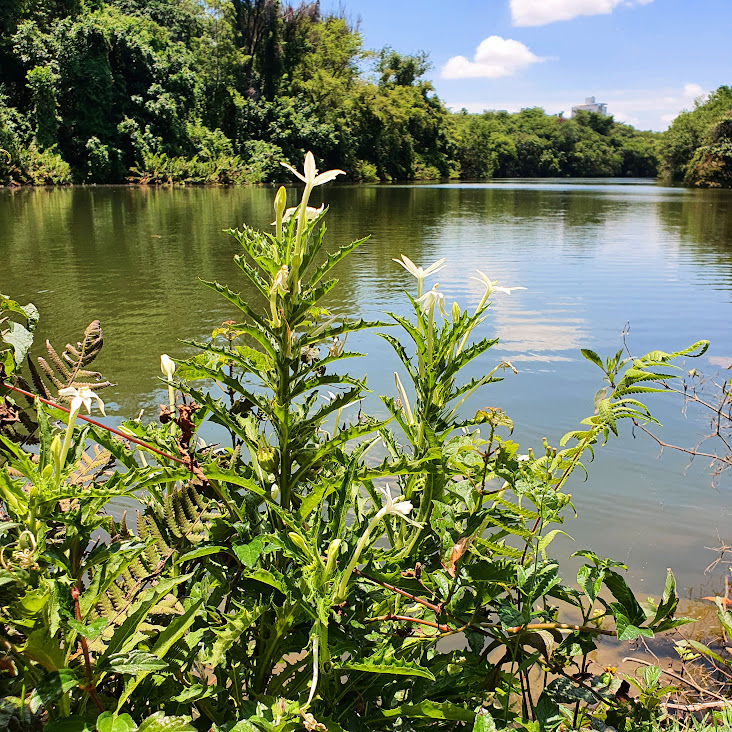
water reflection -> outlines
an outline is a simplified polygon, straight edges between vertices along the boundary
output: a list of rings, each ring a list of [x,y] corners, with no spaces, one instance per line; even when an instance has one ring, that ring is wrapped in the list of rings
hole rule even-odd
[[[383,311],[407,312],[402,290],[415,288],[413,278],[390,260],[403,253],[424,266],[445,256],[449,266],[428,284],[438,282],[448,301],[474,307],[483,295],[482,285],[469,278],[478,268],[506,286],[526,286],[529,290],[497,297],[478,336],[501,338],[499,345],[470,367],[468,377],[480,375],[507,358],[521,371],[466,403],[467,411],[489,404],[504,407],[519,425],[516,436],[522,443],[539,444],[544,435],[553,443],[593,411],[592,397],[601,384],[599,371],[578,355],[583,346],[604,353],[617,351],[624,322],[631,321],[630,347],[637,353],[681,348],[705,336],[714,341],[702,368],[712,371],[729,364],[732,278],[732,192],[660,188],[646,181],[504,182],[485,185],[335,186],[316,189],[312,204],[329,203],[327,241],[330,249],[370,233],[370,239],[335,270],[341,281],[330,297],[330,308],[349,317],[383,318]],[[143,407],[151,417],[164,392],[158,377],[160,353],[185,354],[182,338],[205,338],[216,325],[236,314],[198,279],[223,281],[254,305],[260,302],[232,261],[238,245],[221,230],[246,223],[267,228],[272,218],[272,189],[145,189],[92,187],[51,190],[0,190],[0,251],[4,262],[0,291],[37,304],[42,314],[39,335],[58,345],[77,340],[91,319],[101,319],[106,343],[96,367],[118,385],[104,394],[113,415],[134,416]],[[687,466],[684,458],[666,453],[659,461],[653,444],[629,435],[599,452],[587,483],[578,480],[572,488],[581,519],[564,526],[577,541],[556,540],[557,556],[587,545],[631,563],[635,586],[673,566],[682,586],[694,586],[708,561],[704,547],[713,543],[717,527],[724,537],[729,520],[729,485],[712,490],[703,465]],[[371,355],[353,363],[354,373],[366,373],[374,395],[364,408],[380,414],[379,393],[392,393],[397,361],[373,333],[357,333],[348,346]],[[667,400],[655,400],[666,441],[693,445],[706,426]]]

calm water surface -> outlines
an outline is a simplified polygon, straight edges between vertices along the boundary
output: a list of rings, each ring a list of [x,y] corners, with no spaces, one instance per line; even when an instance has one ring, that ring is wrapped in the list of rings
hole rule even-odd
[[[501,406],[514,418],[523,451],[546,436],[552,444],[592,411],[593,395],[601,385],[599,371],[578,354],[581,347],[607,354],[620,348],[623,325],[630,321],[629,344],[634,353],[680,349],[703,337],[712,339],[712,349],[693,366],[713,375],[732,360],[732,192],[662,188],[649,181],[561,181],[437,185],[332,187],[318,190],[330,205],[328,241],[331,247],[370,233],[372,239],[341,265],[330,307],[343,314],[377,318],[382,311],[406,312],[403,290],[415,282],[391,260],[403,253],[424,266],[443,256],[449,265],[437,278],[448,301],[475,306],[483,293],[470,275],[479,268],[504,284],[528,287],[508,297],[497,295],[482,334],[502,339],[469,375],[484,373],[502,359],[509,359],[520,372],[487,389],[465,407]],[[33,301],[43,314],[39,334],[59,346],[77,340],[91,319],[101,319],[106,344],[96,366],[118,385],[104,392],[111,423],[136,416],[141,408],[151,419],[164,396],[159,379],[159,354],[187,355],[182,338],[204,338],[222,321],[234,316],[228,305],[198,281],[216,279],[254,299],[232,259],[238,244],[221,230],[246,223],[266,228],[272,218],[271,189],[146,189],[93,187],[47,190],[0,190],[0,290],[23,302]],[[689,596],[705,595],[718,579],[703,577],[718,533],[731,540],[729,477],[714,488],[702,461],[688,468],[684,457],[667,451],[661,458],[648,437],[632,435],[627,426],[622,437],[598,452],[585,483],[577,475],[571,488],[579,515],[563,526],[576,541],[558,539],[553,546],[557,557],[585,547],[628,562],[632,584],[642,592],[659,593],[669,566]],[[354,334],[348,346],[369,353],[352,370],[367,374],[374,396],[365,408],[376,414],[384,411],[376,395],[392,392],[396,360],[374,334]],[[668,441],[692,446],[705,429],[698,415],[683,416],[678,401],[656,398],[651,404],[665,426],[659,434]]]

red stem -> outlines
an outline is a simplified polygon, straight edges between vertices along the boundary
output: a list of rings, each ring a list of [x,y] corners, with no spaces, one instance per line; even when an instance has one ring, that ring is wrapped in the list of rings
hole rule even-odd
[[[89,683],[87,687],[83,687],[90,695],[100,712],[104,712],[105,708],[98,696],[94,685],[92,681],[92,674],[90,656],[87,641],[85,635],[79,634],[85,662],[85,666]],[[79,623],[83,622],[81,617],[79,601],[80,592],[77,586],[75,585],[71,587],[71,592],[74,604],[76,619]]]
[[[389,590],[401,595],[426,607],[432,611],[437,615],[441,614],[442,608],[419,597],[383,581],[375,578],[357,569],[354,569],[354,573]]]
[[[190,467],[185,460],[175,457],[144,442],[138,439],[81,414],[78,414],[78,418],[118,436],[128,441],[141,446],[161,456],[183,465]],[[70,409],[20,388],[0,381],[0,387],[12,390],[32,399],[37,400],[45,404],[70,414]]]

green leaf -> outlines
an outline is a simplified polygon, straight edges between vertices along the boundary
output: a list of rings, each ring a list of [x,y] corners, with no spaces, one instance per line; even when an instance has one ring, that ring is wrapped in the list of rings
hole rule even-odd
[[[245,608],[239,608],[234,616],[226,616],[226,624],[223,629],[213,628],[216,639],[210,651],[205,659],[205,663],[215,667],[219,665],[227,652],[237,642],[241,636],[262,614],[265,610],[265,606],[261,605],[253,609]]]
[[[29,701],[29,705],[34,715],[42,707],[46,706],[55,701],[72,689],[78,687],[79,683],[79,679],[74,671],[68,668],[64,668],[46,674],[31,693]]]
[[[233,549],[236,556],[242,564],[248,568],[254,568],[258,560],[262,553],[264,546],[264,541],[260,536],[247,544],[240,544],[234,545]]]
[[[88,625],[70,618],[67,619],[68,625],[78,633],[88,640],[95,640],[107,626],[110,621],[106,618],[102,617],[89,624]]]
[[[197,732],[196,728],[191,724],[189,717],[175,716],[167,716],[161,711],[156,713],[144,721],[139,727],[137,732]]]
[[[605,371],[604,365],[601,359],[596,352],[589,349],[581,349],[582,355],[588,360],[597,366],[602,370]]]
[[[226,546],[207,546],[199,548],[178,557],[174,560],[174,565],[180,564],[180,563],[222,552],[227,550]]]
[[[705,645],[697,641],[689,639],[686,642],[696,650],[720,663],[725,666],[732,667],[732,661],[725,659]]]
[[[97,719],[96,724],[98,732],[135,732],[137,726],[129,714],[125,714],[117,715],[107,711],[102,713]]]
[[[497,729],[492,716],[487,710],[480,710],[476,716],[475,724],[473,728],[473,732],[496,732]]]
[[[607,571],[603,579],[603,582],[623,608],[623,614],[626,615],[630,622],[634,624],[642,624],[646,619],[646,615],[630,588],[623,577],[617,573],[612,571]]]
[[[13,322],[9,322],[7,331],[2,334],[2,339],[13,348],[15,364],[16,368],[21,366],[25,358],[33,343],[33,337],[30,331],[18,323]]]
[[[618,603],[612,603],[610,607],[616,620],[617,634],[618,640],[625,641],[632,641],[639,637],[654,637],[653,631],[648,628],[642,628],[634,625],[624,612],[623,606]]]
[[[336,664],[337,669],[349,671],[362,671],[370,673],[396,675],[417,676],[434,681],[435,677],[431,672],[414,662],[397,659],[386,650],[377,653],[366,659],[354,659]]]
[[[147,652],[136,650],[126,653],[122,653],[109,657],[108,662],[110,671],[123,674],[130,674],[147,673],[167,668],[167,663],[159,658],[155,655]]]
[[[404,717],[413,719],[418,718],[423,718],[472,722],[476,719],[476,714],[472,711],[463,707],[448,701],[444,702],[435,702],[426,700],[417,704],[411,705],[403,705],[383,712],[383,716],[387,718],[396,717]]]
[[[264,497],[266,492],[255,482],[251,479],[245,478],[234,473],[225,472],[204,466],[203,471],[208,480],[218,481],[240,486],[257,495]]]
[[[596,697],[587,689],[579,685],[574,683],[569,679],[565,677],[560,677],[549,683],[543,693],[554,702],[567,704],[582,701],[589,703],[596,701]]]
[[[55,671],[64,667],[64,654],[58,643],[51,638],[47,627],[42,627],[30,633],[22,650],[23,655],[34,660],[50,671]]]

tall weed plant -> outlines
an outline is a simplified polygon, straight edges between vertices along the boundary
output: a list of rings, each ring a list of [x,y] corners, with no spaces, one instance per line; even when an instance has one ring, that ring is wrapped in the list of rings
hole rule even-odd
[[[587,659],[601,635],[628,642],[681,625],[672,573],[658,603],[639,603],[622,575],[623,565],[583,549],[578,575],[565,583],[551,549],[567,511],[573,510],[566,482],[594,448],[616,434],[621,421],[654,421],[638,398],[675,378],[674,358],[703,353],[704,341],[680,353],[655,352],[631,361],[584,354],[602,368],[609,385],[596,396],[595,412],[557,446],[520,452],[509,415],[494,407],[466,413],[470,398],[494,387],[510,364],[501,362],[470,381],[461,377],[468,364],[484,363],[497,340],[472,338],[490,312],[491,296],[509,289],[477,273],[485,292],[476,309],[446,303],[440,290],[425,283],[444,263],[422,268],[403,256],[397,263],[415,276],[414,290],[405,294],[410,315],[388,314],[383,323],[346,319],[322,306],[336,282],[330,271],[365,240],[325,250],[325,209],[307,206],[312,189],[336,178],[342,171],[318,172],[310,153],[302,171],[292,171],[305,185],[298,207],[287,209],[284,187],[274,198],[274,234],[246,228],[230,231],[242,247],[235,261],[261,299],[247,302],[225,284],[206,282],[241,314],[224,324],[188,360],[160,359],[168,396],[157,424],[129,420],[115,431],[82,412],[102,407],[83,343],[68,357],[57,398],[42,397],[23,379],[23,365],[38,318],[36,310],[3,296],[0,341],[3,386],[0,493],[0,727],[16,730],[125,732],[339,730],[555,729],[586,726],[635,729],[649,720],[647,704],[619,701],[620,678],[610,671],[592,674]],[[357,355],[346,348],[349,333],[375,328],[401,361],[393,393],[382,397],[387,418],[368,417],[360,409],[367,381],[345,370]],[[197,434],[206,423],[217,423],[230,437],[227,445],[204,445]],[[138,502],[135,518],[110,516],[109,503],[123,498]],[[24,440],[5,428],[29,425]]]

